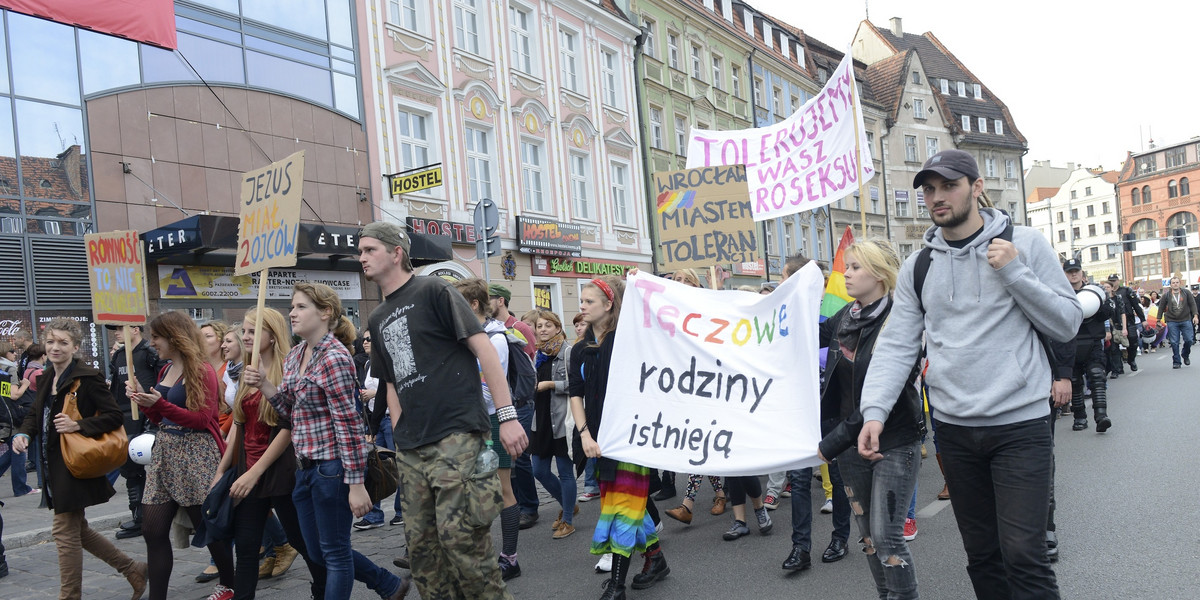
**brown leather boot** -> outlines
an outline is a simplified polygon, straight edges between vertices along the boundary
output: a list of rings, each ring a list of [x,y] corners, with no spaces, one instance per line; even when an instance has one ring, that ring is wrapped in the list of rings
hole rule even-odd
[[[938,493],[937,498],[939,500],[950,500],[950,493],[948,489],[948,484],[944,484],[943,489]],[[940,453],[936,453],[936,458],[939,465],[939,469],[943,475],[943,479],[945,479],[945,473],[942,458]]]

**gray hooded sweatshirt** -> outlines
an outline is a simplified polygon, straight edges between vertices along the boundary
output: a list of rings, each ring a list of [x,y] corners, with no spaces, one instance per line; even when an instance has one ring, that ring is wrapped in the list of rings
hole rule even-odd
[[[984,220],[984,229],[966,248],[953,248],[946,242],[939,227],[930,227],[923,240],[933,250],[922,293],[924,315],[914,293],[913,270],[918,254],[911,255],[900,268],[892,313],[880,334],[862,392],[861,409],[864,421],[885,421],[917,359],[925,333],[929,365],[926,378],[932,415],[940,421],[961,426],[990,426],[1010,424],[1047,416],[1053,374],[1036,332],[1065,343],[1073,339],[1082,319],[1081,307],[1050,244],[1034,228],[1014,227],[1013,240],[1019,255],[998,271],[987,262],[987,249],[992,239],[1001,235],[1010,219],[995,209],[979,209]]]

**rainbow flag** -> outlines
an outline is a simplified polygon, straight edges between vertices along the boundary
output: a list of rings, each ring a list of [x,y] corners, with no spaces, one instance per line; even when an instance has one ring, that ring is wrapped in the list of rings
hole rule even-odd
[[[657,212],[660,214],[667,212],[673,211],[679,208],[691,208],[694,203],[694,198],[697,193],[693,190],[686,191],[664,192],[657,196]]]
[[[854,239],[851,227],[847,226],[837,248],[821,306],[820,315],[821,322],[833,316],[846,305],[853,301],[846,289],[844,274],[845,270],[844,254],[847,248],[854,243]]]

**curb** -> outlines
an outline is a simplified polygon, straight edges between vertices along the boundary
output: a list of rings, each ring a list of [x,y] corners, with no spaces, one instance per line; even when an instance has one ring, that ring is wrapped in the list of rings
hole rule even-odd
[[[27,547],[51,541],[53,540],[51,527],[45,527],[7,535],[4,539],[4,545],[10,550]],[[87,520],[89,526],[93,529],[98,531],[118,528],[120,523],[128,517],[128,511],[121,513],[91,518]]]

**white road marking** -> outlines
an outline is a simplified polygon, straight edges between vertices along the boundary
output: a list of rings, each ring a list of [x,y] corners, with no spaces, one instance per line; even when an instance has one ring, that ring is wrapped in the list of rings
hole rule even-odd
[[[917,518],[930,518],[936,515],[943,510],[951,505],[951,501],[947,500],[935,500],[934,502],[919,510],[917,513]]]

